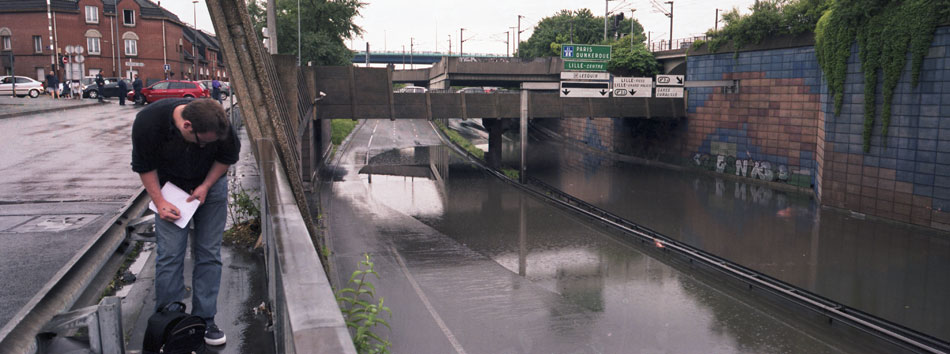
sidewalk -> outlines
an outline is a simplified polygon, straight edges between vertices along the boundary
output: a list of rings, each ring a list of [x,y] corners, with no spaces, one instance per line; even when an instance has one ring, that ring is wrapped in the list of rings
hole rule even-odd
[[[99,104],[95,99],[53,99],[45,94],[35,99],[27,97],[17,98],[6,96],[0,97],[0,119],[47,112],[55,112],[72,109],[87,107]]]
[[[266,275],[263,253],[259,250],[248,250],[234,246],[223,245],[221,250],[223,267],[218,302],[218,312],[215,321],[227,336],[227,344],[215,347],[208,347],[207,353],[275,353],[274,341],[267,317],[257,311],[258,306],[267,302]],[[128,340],[126,347],[128,353],[140,353],[148,318],[154,309],[154,244],[149,243],[150,248],[147,260],[128,294],[123,300],[123,321]],[[259,190],[259,175],[256,161],[251,151],[249,141],[245,130],[241,128],[239,132],[242,144],[240,161],[230,169],[227,176],[233,192],[239,185],[253,195]],[[193,260],[192,253],[187,252],[185,262],[185,283],[190,289]],[[191,311],[190,294],[185,301]]]

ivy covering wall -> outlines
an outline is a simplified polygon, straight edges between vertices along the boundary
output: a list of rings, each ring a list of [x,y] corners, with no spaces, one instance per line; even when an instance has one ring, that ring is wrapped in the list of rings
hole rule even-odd
[[[950,0],[909,0],[901,1],[867,0],[863,1],[834,1],[818,22],[815,29],[816,55],[829,86],[829,90],[834,100],[836,115],[840,113],[847,70],[847,61],[851,54],[851,46],[857,41],[862,73],[864,77],[864,114],[863,147],[865,152],[869,152],[876,114],[876,97],[879,78],[883,76],[883,103],[881,111],[881,129],[882,141],[885,147],[890,123],[893,94],[906,63],[908,51],[912,61],[912,85],[917,86],[922,62],[928,51],[937,23],[947,21]]]

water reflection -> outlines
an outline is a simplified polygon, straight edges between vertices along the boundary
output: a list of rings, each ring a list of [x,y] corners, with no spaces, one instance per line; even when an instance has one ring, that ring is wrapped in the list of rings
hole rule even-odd
[[[821,333],[808,332],[736,298],[744,296],[729,289],[712,288],[695,275],[689,275],[637,250],[623,239],[570,214],[525,195],[437,147],[385,151],[371,158],[361,177],[376,202],[422,221],[466,250],[478,253],[529,282],[512,281],[503,276],[493,280],[483,278],[499,274],[483,271],[469,258],[435,261],[434,251],[462,258],[463,250],[434,247],[444,241],[423,240],[414,235],[393,239],[403,255],[420,278],[427,279],[439,274],[454,274],[464,279],[448,281],[460,288],[428,288],[433,295],[457,296],[457,291],[464,291],[467,296],[480,295],[488,298],[465,300],[471,304],[460,307],[475,321],[484,320],[503,325],[522,339],[520,352],[707,352],[738,353],[829,352],[854,350],[856,344],[845,338],[830,338]],[[624,191],[638,191],[637,197],[648,197],[657,190],[644,191],[621,182],[626,179],[605,173],[588,174],[583,161],[579,168],[566,169],[578,179],[560,177],[563,186],[591,192],[591,198],[605,203],[621,203],[612,187],[623,185]],[[776,212],[793,204],[793,198],[785,197],[781,202],[773,194],[767,206],[750,207],[750,212]],[[528,298],[515,290],[527,284],[555,295],[551,300],[543,296]],[[716,190],[716,183],[689,180],[688,185]],[[673,226],[699,239],[700,228]],[[369,175],[371,173],[412,171],[411,176]],[[798,241],[780,239],[775,242],[801,247]],[[671,221],[690,217],[681,215],[666,215]],[[472,282],[498,288],[471,288]],[[737,193],[722,185],[722,195]],[[429,169],[428,177],[420,177],[423,168]],[[879,349],[861,347],[862,353]],[[445,159],[433,164],[434,155]],[[598,167],[607,165],[606,161],[597,161]],[[408,242],[423,242],[416,246],[408,246]],[[806,238],[804,251],[812,244]],[[646,198],[654,204],[663,200]],[[540,310],[546,317],[535,317]],[[748,229],[759,226],[749,222]]]
[[[840,211],[822,208],[810,197],[773,190],[764,186],[615,161],[603,161],[595,168],[590,168],[591,153],[554,144],[532,142],[529,153],[530,174],[570,194],[671,237],[841,303],[946,340],[950,340],[950,307],[945,299],[950,297],[950,236],[936,231],[871,219],[858,219]]]

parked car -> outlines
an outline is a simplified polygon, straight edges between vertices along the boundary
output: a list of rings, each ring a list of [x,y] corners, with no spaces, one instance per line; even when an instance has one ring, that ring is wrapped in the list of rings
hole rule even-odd
[[[0,96],[13,95],[14,85],[15,84],[16,95],[20,97],[29,96],[32,98],[36,98],[45,92],[42,82],[33,79],[28,77],[20,76],[4,76],[0,78]]]
[[[413,86],[405,86],[396,91],[398,93],[424,93],[428,91],[427,89],[423,87]]]
[[[229,83],[223,81],[219,81],[220,85],[220,99],[223,100],[227,99],[231,95]],[[212,80],[202,80],[201,82],[210,92],[212,88]]]
[[[83,97],[95,99],[101,96],[106,98],[111,97],[117,97],[120,95],[126,95],[128,92],[120,92],[118,85],[119,78],[112,77],[104,78],[105,84],[103,87],[102,92],[99,92],[98,85],[95,85],[94,76],[90,85],[86,85],[83,89]],[[121,79],[126,82],[127,90],[131,90],[131,82],[127,79]]]
[[[203,98],[210,97],[209,91],[200,82],[179,80],[162,80],[150,86],[143,88],[139,97],[134,97],[134,91],[130,91],[127,95],[129,100],[133,100],[138,99],[137,104],[150,103],[166,98]]]

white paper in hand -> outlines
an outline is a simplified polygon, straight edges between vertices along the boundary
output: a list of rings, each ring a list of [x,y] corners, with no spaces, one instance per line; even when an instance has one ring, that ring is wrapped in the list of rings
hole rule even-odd
[[[190,202],[186,202],[187,198],[191,195],[170,182],[166,182],[161,191],[165,200],[177,207],[180,213],[180,218],[174,222],[179,228],[185,228],[199,206],[200,205],[200,201],[196,199]],[[157,214],[159,213],[153,201],[149,203],[149,208]]]

